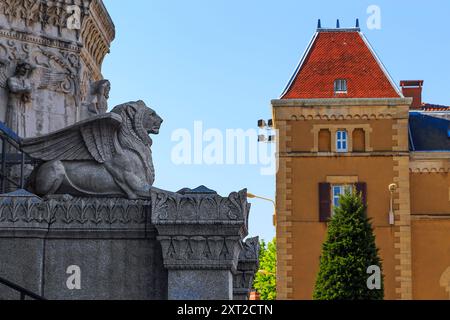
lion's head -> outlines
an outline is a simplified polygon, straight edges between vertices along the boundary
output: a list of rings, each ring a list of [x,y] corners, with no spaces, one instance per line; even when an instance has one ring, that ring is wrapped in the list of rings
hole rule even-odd
[[[148,136],[151,134],[159,134],[160,127],[163,121],[163,119],[152,109],[146,106],[144,102],[139,100],[135,102],[129,102],[118,106],[113,109],[112,112],[119,114],[126,123],[126,127],[136,135],[144,144],[148,145],[152,145],[152,139]]]

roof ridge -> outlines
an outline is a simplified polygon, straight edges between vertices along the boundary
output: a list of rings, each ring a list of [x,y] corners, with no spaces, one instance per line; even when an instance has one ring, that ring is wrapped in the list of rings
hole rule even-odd
[[[352,28],[338,28],[340,29],[332,28],[317,28],[317,32],[361,32],[361,28],[354,27]]]

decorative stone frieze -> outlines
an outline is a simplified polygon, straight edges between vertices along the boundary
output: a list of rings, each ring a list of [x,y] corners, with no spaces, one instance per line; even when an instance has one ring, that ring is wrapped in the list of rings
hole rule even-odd
[[[430,173],[450,173],[450,152],[414,152],[411,154],[410,169],[410,173],[419,173],[423,174]]]
[[[242,240],[247,236],[248,217],[250,206],[247,202],[246,190],[236,193],[232,193],[227,197],[222,197],[213,192],[187,193],[182,194],[152,189],[152,221],[158,232],[157,239],[161,242],[164,264],[169,273],[169,299],[233,299],[233,275],[238,269],[239,256],[243,247]]]
[[[243,248],[240,254],[239,259],[237,270],[234,275],[234,288],[233,290],[234,300],[248,300],[253,284],[254,279],[259,266],[259,254],[260,248],[259,237],[255,237],[246,240],[243,245]]]
[[[0,106],[0,121],[4,122],[22,137],[31,137],[43,135],[66,127],[80,120],[85,112],[83,103],[92,103],[90,86],[95,82],[102,79],[101,66],[115,36],[114,25],[101,0],[5,0],[0,2]],[[22,63],[26,63],[32,67],[27,75],[29,97],[26,104],[18,105],[14,101],[14,88],[8,84],[17,76],[16,71]],[[22,120],[14,121],[15,117]]]

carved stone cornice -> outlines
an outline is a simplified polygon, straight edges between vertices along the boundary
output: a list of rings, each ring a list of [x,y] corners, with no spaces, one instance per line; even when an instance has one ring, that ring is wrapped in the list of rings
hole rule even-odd
[[[93,0],[90,7],[91,14],[95,19],[97,25],[106,41],[110,44],[114,40],[115,36],[115,26],[102,0]]]
[[[152,219],[153,223],[160,225],[169,224],[208,224],[218,222],[223,222],[228,225],[237,224],[247,228],[249,210],[251,205],[247,202],[247,191],[233,192],[227,197],[222,197],[216,194],[192,194],[184,195],[155,189],[152,192],[152,210],[153,214]]]
[[[21,41],[38,45],[55,48],[57,49],[71,51],[78,53],[81,49],[81,44],[75,44],[71,41],[66,41],[61,39],[48,36],[38,36],[30,34],[25,32],[12,30],[6,30],[0,28],[0,36],[8,39]]]
[[[160,236],[156,237],[161,244],[165,267],[170,270],[236,270],[238,257],[241,248],[240,237],[208,236]],[[158,233],[161,234],[160,230],[157,226]]]
[[[450,152],[411,152],[410,169],[410,173],[450,173]]]
[[[158,239],[161,243],[165,267],[170,270],[227,270],[236,271],[238,260],[242,247],[242,239],[247,235],[248,215],[250,207],[247,201],[247,190],[232,193],[226,198],[213,193],[197,194],[182,194],[152,189],[152,222],[158,231]]]
[[[116,227],[120,228],[145,227],[149,222],[150,202],[142,200],[131,200],[116,198],[70,198],[52,199],[44,201],[39,201],[34,198],[6,197],[1,199],[0,204],[0,229],[15,228],[48,228],[50,224],[52,229],[69,229],[73,228],[82,229],[108,229]]]
[[[105,57],[110,51],[110,46],[115,37],[115,27],[112,20],[107,11],[102,1],[100,0],[92,0],[89,8],[90,14],[85,20],[82,26],[81,35],[84,46],[83,51],[83,57],[90,69],[94,69],[93,75],[96,80],[99,80],[99,77],[101,66]]]
[[[253,285],[253,281],[256,273],[259,267],[259,252],[260,250],[259,237],[254,237],[256,238],[247,239],[243,245],[243,248],[240,254],[239,259],[237,270],[234,275],[233,282],[233,290],[234,300],[247,300]]]
[[[373,120],[396,119],[407,119],[409,116],[409,106],[412,100],[408,98],[400,98],[396,99],[310,99],[272,100],[275,121],[301,121],[324,120],[332,121],[353,120]]]
[[[67,6],[75,6],[79,8],[79,19],[81,24],[85,16],[89,14],[89,5],[92,0],[2,0],[0,3],[0,14],[4,15],[10,24],[15,25],[14,22],[20,22],[16,25],[33,33],[38,28],[31,28],[37,25],[40,27],[40,33],[45,34],[48,32],[53,33],[47,29],[48,26],[58,28],[58,35],[62,36],[61,31],[63,30],[71,32],[76,36],[76,31],[68,28],[68,20],[74,14],[67,10]]]

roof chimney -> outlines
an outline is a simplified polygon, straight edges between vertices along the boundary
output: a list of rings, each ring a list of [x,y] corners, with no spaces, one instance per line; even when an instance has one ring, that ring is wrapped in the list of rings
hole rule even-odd
[[[411,109],[415,110],[423,108],[422,107],[422,90],[424,81],[422,80],[405,80],[400,82],[400,85],[402,89],[402,92],[405,97],[409,97],[413,98],[413,102],[411,106]]]

